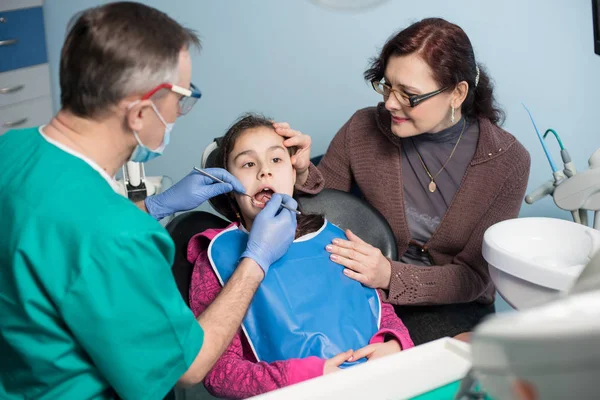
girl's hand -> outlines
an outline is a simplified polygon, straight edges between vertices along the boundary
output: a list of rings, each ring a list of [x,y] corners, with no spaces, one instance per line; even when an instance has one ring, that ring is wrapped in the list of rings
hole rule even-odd
[[[339,354],[329,359],[325,362],[323,375],[326,375],[330,373],[336,372],[340,370],[339,366],[347,361],[351,361],[354,359],[353,356],[354,353],[353,350],[347,350],[347,351]]]
[[[358,350],[354,354],[354,358],[359,359],[365,357],[370,361],[379,358],[384,357],[391,354],[399,352],[402,350],[400,344],[395,340],[391,340],[383,343],[377,343],[368,345]]]

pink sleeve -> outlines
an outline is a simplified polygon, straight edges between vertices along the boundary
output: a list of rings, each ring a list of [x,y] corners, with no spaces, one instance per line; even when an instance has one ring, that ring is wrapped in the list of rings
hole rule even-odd
[[[292,359],[270,363],[254,361],[244,356],[242,340],[242,335],[238,332],[228,348],[205,378],[204,383],[207,390],[214,396],[235,399],[243,399],[261,394],[319,376],[323,374],[325,360],[315,357],[310,357],[303,359]]]
[[[386,336],[391,336],[397,340],[401,346],[402,349],[405,350],[414,346],[413,342],[406,327],[395,313],[393,306],[388,303],[381,302],[382,310],[380,330],[374,335],[370,341],[370,344],[384,342]]]
[[[257,362],[246,339],[239,329],[227,349],[204,379],[204,385],[213,396],[240,399],[257,395],[319,376],[323,374],[325,360],[317,357],[310,357],[303,359],[293,359],[271,363]],[[202,313],[216,297],[221,290],[221,286],[210,264],[205,250],[200,250],[196,260],[192,276],[190,291],[190,307],[196,316]]]

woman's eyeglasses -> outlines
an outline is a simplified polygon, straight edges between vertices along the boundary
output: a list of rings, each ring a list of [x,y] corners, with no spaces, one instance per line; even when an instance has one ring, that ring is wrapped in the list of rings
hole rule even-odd
[[[440,89],[427,93],[419,95],[410,95],[400,90],[394,89],[386,83],[379,81],[375,80],[371,82],[372,86],[375,91],[383,96],[386,102],[392,92],[400,104],[407,106],[415,107],[422,102],[443,92],[448,89],[448,87],[444,87]]]

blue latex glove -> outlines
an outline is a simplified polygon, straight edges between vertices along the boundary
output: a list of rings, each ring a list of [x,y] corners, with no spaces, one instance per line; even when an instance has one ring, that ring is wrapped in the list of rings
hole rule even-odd
[[[234,191],[241,193],[245,193],[245,189],[241,183],[235,177],[225,170],[220,168],[210,168],[205,171],[227,183],[225,184],[216,182],[212,179],[193,170],[185,177],[165,191],[159,194],[147,197],[145,200],[145,204],[148,211],[155,219],[159,220],[176,212],[191,210],[199,206],[207,200],[218,195]]]
[[[297,223],[296,218],[296,214],[285,208],[281,207],[282,203],[294,209],[297,209],[297,202],[288,195],[275,193],[265,207],[256,217],[252,225],[246,249],[240,258],[251,258],[261,267],[266,275],[270,266],[285,254],[294,239]]]

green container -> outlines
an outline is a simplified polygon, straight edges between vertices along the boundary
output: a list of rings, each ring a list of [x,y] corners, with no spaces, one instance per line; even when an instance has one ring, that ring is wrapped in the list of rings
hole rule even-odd
[[[433,390],[429,392],[423,394],[412,398],[411,400],[454,400],[455,396],[458,392],[460,385],[461,381],[456,381],[451,383]],[[484,398],[487,400],[492,400],[488,395]]]

